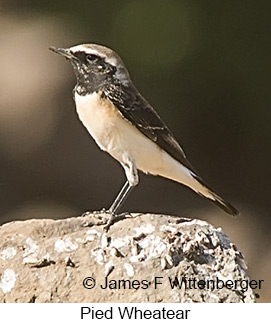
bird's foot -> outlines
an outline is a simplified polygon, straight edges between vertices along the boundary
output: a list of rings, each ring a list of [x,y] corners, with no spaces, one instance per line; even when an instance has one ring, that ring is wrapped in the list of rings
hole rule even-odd
[[[107,210],[103,208],[101,211],[86,211],[80,216],[84,219],[83,224],[83,226],[88,226],[90,227],[94,225],[103,225],[107,224],[112,213]]]
[[[103,229],[106,233],[114,223],[119,221],[127,217],[131,217],[131,215],[129,212],[125,212],[120,214],[116,214],[109,209],[107,211],[104,207],[102,210],[98,211],[92,211],[94,212],[87,211],[85,212],[80,216],[85,217],[91,216],[91,220],[85,221],[84,226],[103,225],[105,225]]]
[[[109,229],[111,225],[113,225],[116,221],[117,216],[113,213],[111,213],[111,215],[107,222],[108,223],[104,226],[103,230],[106,232],[108,232]]]
[[[106,210],[108,209],[103,208],[103,209],[99,211],[95,211],[93,212],[94,216],[98,217],[98,218],[103,220],[105,225],[103,229],[106,233],[109,230],[110,226],[114,224],[116,220],[117,216],[111,209]],[[86,215],[84,214],[89,215],[90,213],[91,212],[86,212],[82,214],[84,215],[82,216]],[[109,214],[109,218],[108,216]]]
[[[83,212],[81,216],[83,217],[91,215],[97,215],[106,214],[110,214],[113,212],[109,212],[111,211],[104,209],[106,208],[103,208],[99,211],[87,211]]]
[[[110,226],[114,224],[114,223],[129,217],[133,217],[131,213],[127,212],[122,213],[120,214],[116,214],[111,212],[111,216],[108,221],[104,228],[102,229],[107,232],[109,230]],[[110,213],[110,209],[108,212]]]

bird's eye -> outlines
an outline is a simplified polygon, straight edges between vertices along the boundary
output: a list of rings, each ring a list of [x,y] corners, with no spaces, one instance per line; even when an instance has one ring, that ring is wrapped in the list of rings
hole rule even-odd
[[[93,55],[86,55],[86,57],[87,61],[92,62],[96,61],[97,60],[97,56]]]
[[[104,65],[101,61],[101,58],[97,56],[92,54],[88,54],[87,56],[86,54],[86,60],[90,66],[94,67],[100,71],[102,72],[104,69]]]

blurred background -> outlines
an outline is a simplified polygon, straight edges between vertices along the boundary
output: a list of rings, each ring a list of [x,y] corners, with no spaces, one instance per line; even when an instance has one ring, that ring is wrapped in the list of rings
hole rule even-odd
[[[185,187],[165,179],[140,174],[140,185],[135,189],[122,209],[122,211],[163,213],[202,219],[222,228],[244,254],[249,266],[250,279],[264,279],[263,289],[259,291],[259,302],[271,302],[270,266],[271,262],[270,210],[271,206],[270,189],[271,141],[270,120],[271,83],[270,78],[270,23],[270,0],[254,1],[138,0],[82,1],[56,0],[52,1],[0,0],[0,224],[19,219],[42,218],[64,218],[78,215],[87,210],[98,210],[109,207],[126,179],[121,166],[106,153],[101,152],[77,118],[72,95],[75,79],[70,63],[48,50],[48,46],[67,47],[82,43],[98,43],[112,48],[122,57],[136,86],[147,100],[152,104],[180,142],[191,162],[206,182],[241,211],[239,219],[233,219]]]

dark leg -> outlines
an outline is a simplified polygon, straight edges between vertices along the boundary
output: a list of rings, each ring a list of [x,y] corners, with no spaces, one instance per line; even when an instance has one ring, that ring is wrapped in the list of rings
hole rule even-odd
[[[118,195],[109,209],[108,212],[111,213],[111,216],[107,224],[104,228],[107,232],[109,228],[113,223],[116,217],[116,213],[125,201],[134,186],[132,186],[127,180],[124,185]]]
[[[118,195],[113,203],[107,212],[112,214],[107,224],[104,228],[107,232],[110,226],[110,225],[114,223],[116,215],[116,213],[120,208],[124,202],[127,198],[133,187],[134,187],[138,184],[139,180],[136,166],[133,160],[129,158],[125,161],[125,162],[121,163],[124,169],[126,174],[127,180]]]
[[[127,180],[116,198],[111,206],[108,211],[111,213],[115,214],[119,209],[124,202],[128,196],[128,195],[131,191],[133,187],[132,184],[131,186]]]

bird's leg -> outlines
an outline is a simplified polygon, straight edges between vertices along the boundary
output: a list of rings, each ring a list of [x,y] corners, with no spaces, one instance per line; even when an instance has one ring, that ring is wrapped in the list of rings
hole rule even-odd
[[[109,209],[104,208],[100,211],[95,211],[92,213],[97,214],[106,213],[111,215],[111,217],[115,217],[116,214],[119,209],[123,203],[124,203],[128,196],[134,186],[131,185],[127,179],[121,190],[115,199],[113,203]],[[86,216],[90,214],[90,213],[91,212],[87,211],[83,213],[82,216]]]
[[[129,194],[132,190],[138,183],[139,181],[138,177],[138,173],[134,162],[128,159],[127,163],[121,163],[124,168],[126,174],[127,180],[119,193],[111,206],[107,212],[112,214],[107,224],[104,229],[107,231],[112,223],[114,222],[116,215],[116,213],[120,208],[127,198]]]
[[[109,227],[113,224],[116,218],[116,213],[127,198],[129,194],[134,186],[130,185],[130,184],[127,180],[116,198],[111,206],[107,212],[111,214],[111,216],[108,221],[105,227],[104,228],[105,231],[108,231]]]
[[[129,181],[127,180],[119,193],[111,206],[108,211],[109,213],[116,214],[116,213],[124,202],[125,202],[126,199],[134,186],[130,185]]]

